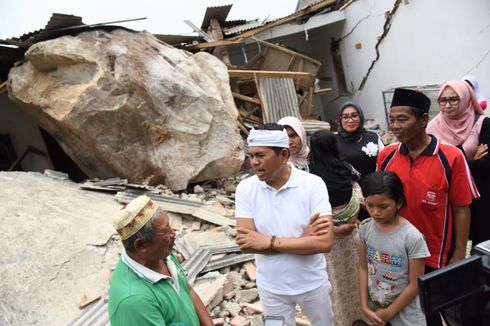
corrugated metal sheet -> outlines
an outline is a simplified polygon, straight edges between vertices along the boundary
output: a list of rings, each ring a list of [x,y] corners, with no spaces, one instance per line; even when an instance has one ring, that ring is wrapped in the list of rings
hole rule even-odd
[[[315,4],[322,2],[324,0],[298,0],[298,1],[295,13],[296,12],[300,10],[304,9]]]
[[[65,35],[74,35],[87,30],[99,29],[108,30],[116,29],[116,28],[120,29],[131,30],[121,26],[110,25],[117,23],[146,19],[147,18],[140,18],[124,20],[119,21],[87,25],[82,22],[82,18],[78,16],[54,13],[51,17],[45,28],[37,31],[25,34],[17,38],[12,38],[4,40],[0,40],[0,44],[15,45],[25,49],[38,42],[51,39]]]
[[[224,22],[221,26],[222,27],[231,27],[245,24],[248,21],[245,19],[240,19],[238,20],[228,20]]]
[[[212,7],[207,7],[201,26],[202,31],[206,31],[210,23],[211,18],[215,18],[219,22],[221,26],[223,26],[230,11],[232,6],[232,4],[228,5]]]
[[[330,123],[324,121],[316,120],[303,120],[302,123],[304,127],[307,134],[310,135],[317,131],[317,130],[324,129],[330,130],[331,128]]]
[[[227,28],[223,28],[223,31],[224,35],[228,36],[241,33],[242,32],[260,27],[264,25],[264,23],[260,22],[258,19],[256,20],[249,21],[243,24]]]
[[[0,40],[0,43],[7,44],[16,45],[20,47],[26,48],[33,44],[42,40],[45,40],[59,36],[60,32],[59,29],[70,27],[87,27],[82,21],[82,17],[71,15],[61,14],[57,13],[53,13],[50,19],[45,28],[32,32],[24,34],[21,36],[16,38],[16,37],[5,40]]]
[[[301,118],[298,104],[298,100],[293,79],[289,78],[259,78],[259,91],[261,100],[263,104],[264,114],[264,122],[269,123],[276,122],[286,116],[292,116]]]
[[[204,41],[203,37],[199,36],[189,35],[181,35],[161,34],[154,34],[155,37],[164,42],[173,46],[177,46],[183,44],[187,44],[191,43],[195,41],[199,42],[203,42]]]

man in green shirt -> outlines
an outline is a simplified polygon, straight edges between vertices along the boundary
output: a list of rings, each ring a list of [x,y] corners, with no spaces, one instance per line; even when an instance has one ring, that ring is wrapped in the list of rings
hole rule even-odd
[[[124,248],[120,259],[113,273],[110,288],[108,308],[111,325],[174,325],[185,326],[214,325],[204,305],[196,293],[187,282],[184,271],[176,259],[170,252],[173,246],[176,234],[169,224],[169,217],[160,207],[147,196],[139,196],[121,210],[114,222],[114,226],[121,237]]]

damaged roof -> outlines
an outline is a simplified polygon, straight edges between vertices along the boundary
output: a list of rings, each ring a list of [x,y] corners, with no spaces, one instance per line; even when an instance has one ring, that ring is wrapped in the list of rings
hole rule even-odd
[[[306,5],[300,7],[299,3],[296,11],[288,15],[271,20],[259,22],[259,19],[248,21],[244,24],[235,26],[232,28],[224,29],[225,36],[229,36],[238,35],[244,32],[258,28],[290,17],[294,16],[300,12],[307,9],[319,4],[325,1],[327,6],[317,10],[304,16],[300,16],[303,18],[306,16],[311,16],[317,14],[329,12],[334,10],[345,1],[339,0],[335,1],[329,0],[320,0],[316,1],[311,1]]]
[[[212,18],[216,19],[220,24],[222,27],[225,22],[228,15],[232,7],[232,4],[228,5],[211,7],[207,7],[203,21],[201,25],[201,29],[205,31],[208,27]]]
[[[53,13],[51,17],[46,26],[42,29],[32,32],[24,34],[19,37],[15,37],[4,40],[0,40],[0,44],[5,44],[18,46],[22,48],[27,48],[31,45],[40,41],[48,39],[59,36],[64,33],[62,31],[69,27],[84,27],[88,26],[82,22],[82,17],[71,15],[61,14],[57,13]]]

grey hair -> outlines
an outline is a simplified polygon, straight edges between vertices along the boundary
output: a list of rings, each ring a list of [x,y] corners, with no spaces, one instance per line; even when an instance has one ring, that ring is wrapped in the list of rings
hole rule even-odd
[[[143,227],[130,237],[126,240],[122,240],[122,244],[127,252],[135,252],[136,250],[134,244],[137,239],[141,240],[145,242],[153,242],[155,234],[154,229],[154,223],[160,216],[164,211],[160,208],[158,208],[151,218]]]

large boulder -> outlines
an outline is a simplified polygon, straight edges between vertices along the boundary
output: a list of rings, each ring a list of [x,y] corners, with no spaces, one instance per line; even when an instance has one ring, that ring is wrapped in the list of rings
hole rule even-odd
[[[162,183],[174,190],[185,189],[189,183],[235,174],[241,166],[244,158],[241,138],[236,124],[237,112],[230,89],[227,68],[220,60],[206,53],[193,54],[169,46],[148,33],[117,29],[110,32],[99,30],[81,33],[77,36],[66,36],[35,44],[25,53],[25,63],[11,69],[9,76],[9,96],[16,102],[59,142],[65,151],[89,177],[107,178],[117,176],[126,178],[133,182],[155,185]]]

